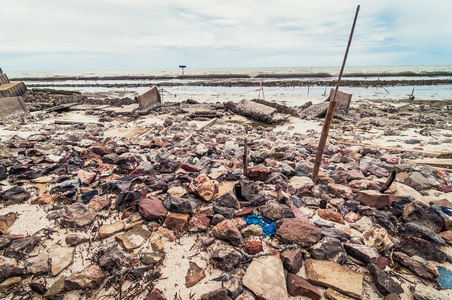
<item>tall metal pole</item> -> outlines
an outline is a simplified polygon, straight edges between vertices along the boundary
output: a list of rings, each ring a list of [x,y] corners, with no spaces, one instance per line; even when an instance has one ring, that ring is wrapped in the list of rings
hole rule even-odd
[[[335,90],[329,104],[321,134],[319,144],[317,151],[316,157],[312,174],[312,179],[315,184],[317,183],[319,170],[324,150],[328,136],[330,127],[334,114],[335,109],[337,104],[336,99],[337,94],[340,84],[343,72],[347,58],[353,35],[356,22],[360,7],[358,4],[356,11],[353,23],[348,42],[342,65],[339,75]]]

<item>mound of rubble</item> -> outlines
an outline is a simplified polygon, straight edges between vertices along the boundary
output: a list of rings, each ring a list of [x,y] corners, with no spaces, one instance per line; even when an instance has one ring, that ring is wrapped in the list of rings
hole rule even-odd
[[[235,124],[216,124],[199,131],[193,124],[176,119],[164,131],[158,126],[152,127],[140,138],[104,137],[103,128],[96,125],[67,127],[47,125],[27,139],[13,138],[0,145],[0,179],[2,184],[0,214],[0,297],[6,299],[188,299],[350,299],[450,299],[452,250],[452,175],[449,170],[414,164],[402,153],[393,153],[375,148],[329,144],[325,152],[318,184],[314,184],[310,178],[318,140],[297,133],[276,131],[271,128],[248,128]],[[248,137],[248,175],[243,175],[244,134]],[[397,173],[395,182],[383,193],[382,186],[393,170]],[[178,281],[172,281],[181,273],[183,277]]]

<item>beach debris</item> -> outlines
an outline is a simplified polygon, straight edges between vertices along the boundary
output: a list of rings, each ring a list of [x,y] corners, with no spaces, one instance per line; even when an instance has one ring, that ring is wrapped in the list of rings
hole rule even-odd
[[[7,75],[0,69],[0,119],[18,119],[22,116],[29,113],[24,101],[26,97],[27,88],[23,82],[10,82]]]
[[[143,110],[154,104],[161,103],[161,99],[159,91],[157,86],[154,85],[144,93],[137,96],[137,100],[139,105],[139,109]]]
[[[247,117],[254,120],[269,124],[278,124],[283,122],[288,119],[288,116],[278,113],[278,109],[259,103],[249,100],[244,99],[237,103],[232,102],[232,101],[224,103],[224,107],[229,110],[240,115]]]
[[[335,89],[331,91],[332,96],[329,102],[328,108],[325,117],[324,123],[320,137],[319,144],[317,148],[316,158],[315,160],[311,178],[315,184],[317,183],[320,165],[322,161],[322,157],[323,155],[331,124],[335,111],[337,104],[337,95],[339,91],[340,84],[347,58],[353,35],[360,7],[358,4],[356,11],[348,42],[342,65],[337,82]],[[348,101],[348,105],[345,105],[347,110],[350,105],[351,95],[349,99],[347,96]]]
[[[303,119],[310,119],[321,118],[325,117],[330,101],[334,95],[334,88],[332,88],[329,96],[324,102],[310,105],[302,109],[298,116]],[[336,99],[337,103],[335,111],[336,118],[338,116],[345,116],[348,114],[351,102],[352,94],[346,93],[340,90],[337,92]]]

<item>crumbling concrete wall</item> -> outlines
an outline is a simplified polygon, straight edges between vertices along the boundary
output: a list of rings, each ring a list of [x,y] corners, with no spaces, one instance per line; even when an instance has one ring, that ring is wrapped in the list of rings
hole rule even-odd
[[[161,103],[161,99],[157,86],[152,86],[149,90],[142,94],[138,96],[139,109],[144,109],[152,105],[157,103]]]
[[[0,119],[4,119],[12,117],[19,115],[28,113],[28,111],[26,107],[22,97],[18,96],[20,97],[10,97],[0,98]]]
[[[24,102],[23,95],[26,93],[27,89],[23,82],[10,82],[6,74],[2,72],[0,67],[0,119],[5,119],[13,117],[17,115],[28,113],[28,111]]]
[[[24,95],[27,90],[26,85],[22,82],[11,82],[0,85],[0,97],[13,97],[20,96]]]
[[[10,82],[6,74],[1,71],[1,68],[0,71],[0,85],[5,84]]]

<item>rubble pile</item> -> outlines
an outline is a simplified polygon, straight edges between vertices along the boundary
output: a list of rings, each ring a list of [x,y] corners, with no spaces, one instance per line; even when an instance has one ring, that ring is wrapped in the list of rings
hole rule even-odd
[[[310,179],[318,140],[299,133],[217,122],[200,130],[180,116],[165,125],[149,125],[147,133],[139,137],[105,137],[106,124],[81,126],[42,125],[39,133],[24,139],[17,136],[0,144],[0,297],[7,299],[69,299],[73,297],[84,299],[172,299],[188,291],[191,299],[298,299],[302,296],[311,299],[445,299],[452,295],[445,289],[450,283],[447,278],[452,270],[452,174],[449,170],[411,163],[409,156],[372,147],[348,146],[331,140],[324,153],[321,172],[317,184]],[[179,282],[171,289],[160,288],[178,272],[183,272],[185,282]],[[248,173],[243,175],[244,136],[248,141]],[[384,192],[380,191],[392,171],[396,171],[396,181]],[[207,291],[198,292],[200,286],[209,286]],[[20,231],[20,226],[26,226],[29,234]],[[176,256],[179,264],[171,265]],[[179,247],[190,245],[181,252]]]

